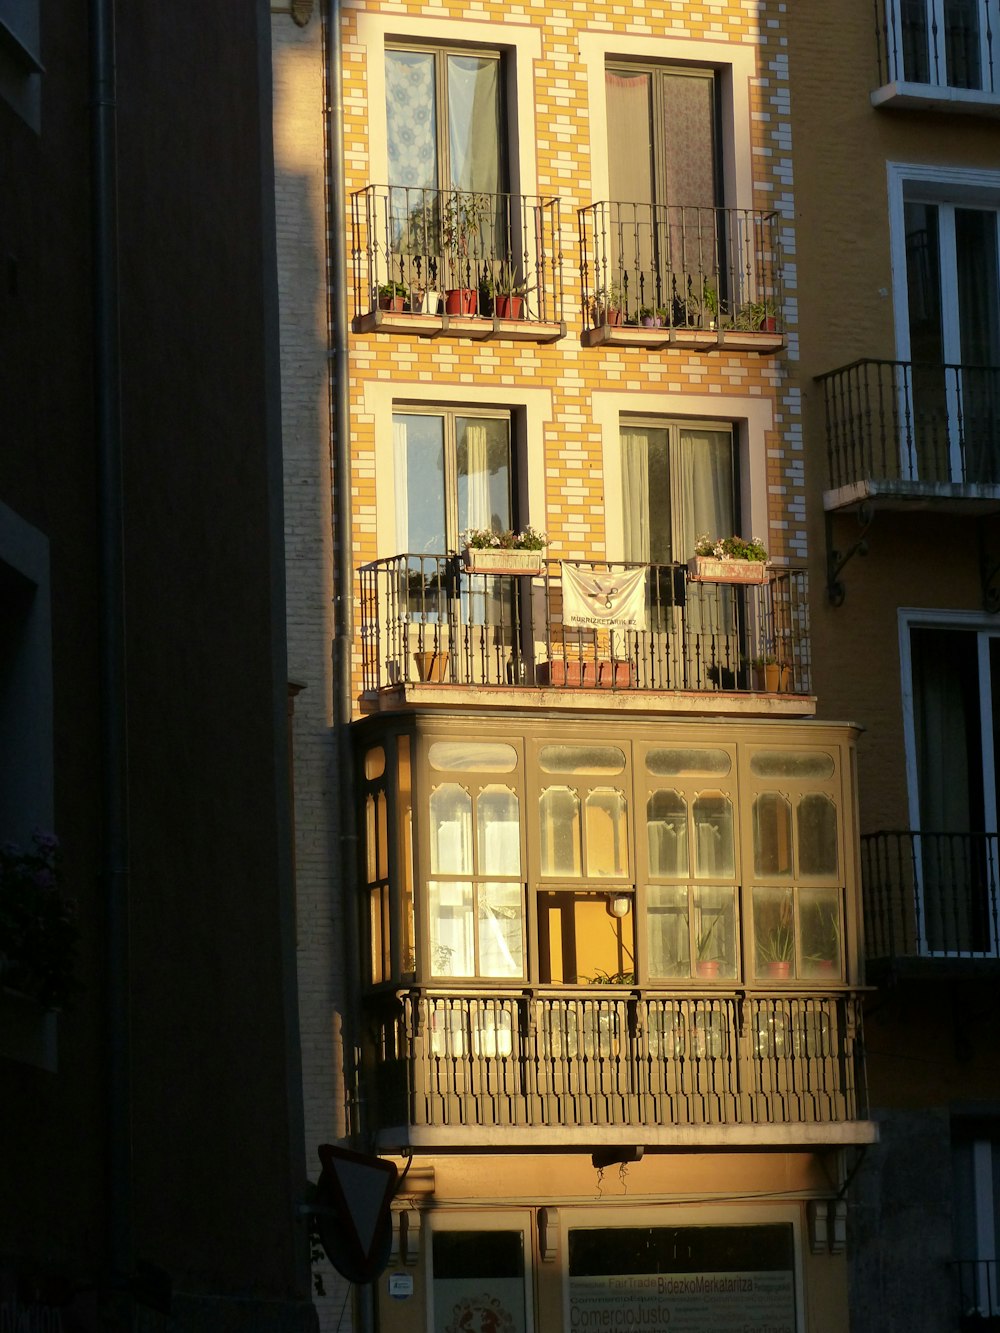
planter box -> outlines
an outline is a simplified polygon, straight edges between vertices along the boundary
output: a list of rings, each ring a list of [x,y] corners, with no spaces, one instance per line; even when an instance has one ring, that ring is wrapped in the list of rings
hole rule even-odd
[[[768,568],[766,562],[732,559],[722,559],[706,556],[693,556],[688,563],[688,577],[695,581],[708,581],[735,584],[765,584],[768,580]]]
[[[542,573],[544,554],[541,550],[513,550],[498,548],[479,549],[467,547],[463,553],[464,562],[467,569],[473,573],[497,575],[536,575]]]
[[[542,686],[557,686],[591,688],[630,688],[634,683],[634,673],[630,663],[605,660],[589,661],[554,659],[539,664],[537,670],[538,683]]]

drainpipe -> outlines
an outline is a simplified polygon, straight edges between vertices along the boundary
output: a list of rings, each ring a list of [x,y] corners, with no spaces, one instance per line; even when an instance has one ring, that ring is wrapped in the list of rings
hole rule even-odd
[[[359,1076],[361,1026],[357,846],[354,770],[350,729],[353,714],[352,653],[354,634],[354,578],[352,531],[350,431],[348,379],[347,257],[345,223],[347,202],[344,163],[343,50],[340,0],[326,0],[325,23],[326,59],[326,135],[328,186],[327,229],[327,277],[330,327],[329,372],[335,514],[334,577],[334,719],[336,735],[340,861],[340,889],[343,908],[342,957],[346,991],[343,1020],[348,1131],[354,1145],[364,1151],[365,1118]],[[371,1285],[355,1287],[358,1328],[367,1333],[374,1329],[374,1310]]]
[[[123,500],[117,213],[115,25],[114,0],[90,0],[90,115],[93,254],[95,422],[97,448],[100,604],[99,613],[102,843],[100,879],[105,911],[104,1033],[106,1244],[104,1281],[124,1327],[132,1328],[133,1306],[130,1290],[133,1268],[129,1020],[129,904],[126,717],[125,698]]]

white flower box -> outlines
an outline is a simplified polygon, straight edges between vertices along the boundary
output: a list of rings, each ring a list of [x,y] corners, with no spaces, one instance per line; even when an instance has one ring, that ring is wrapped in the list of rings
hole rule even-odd
[[[708,556],[693,556],[688,563],[688,574],[693,581],[706,581],[736,584],[765,584],[768,579],[768,568],[766,562]]]
[[[540,550],[525,550],[498,548],[478,548],[466,547],[464,551],[464,562],[470,572],[481,574],[500,575],[536,575],[542,573],[544,552]]]

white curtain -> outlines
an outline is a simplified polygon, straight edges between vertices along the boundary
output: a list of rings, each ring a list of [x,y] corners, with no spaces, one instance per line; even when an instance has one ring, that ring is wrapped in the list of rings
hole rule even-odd
[[[407,426],[405,422],[395,419],[393,424],[394,481],[395,497],[395,531],[396,541],[395,550],[397,554],[405,554],[409,551],[408,530],[408,458],[407,453],[408,441]]]
[[[699,535],[706,532],[713,537],[733,535],[735,522],[732,474],[733,465],[731,436],[726,432],[683,429],[679,432],[678,453],[676,471],[680,503],[676,506],[674,518],[674,550],[678,557],[686,559],[694,554],[695,541]]]
[[[492,524],[490,498],[488,450],[488,436],[485,426],[469,421],[465,427],[465,440],[467,448],[467,503],[466,528],[489,529]]]
[[[622,429],[622,487],[625,542],[625,560],[632,562],[648,563],[650,558],[648,439],[645,433]]]

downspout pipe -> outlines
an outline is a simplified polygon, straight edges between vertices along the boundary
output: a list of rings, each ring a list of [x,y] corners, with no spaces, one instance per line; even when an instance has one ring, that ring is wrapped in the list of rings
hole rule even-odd
[[[90,74],[91,204],[93,249],[95,422],[98,496],[99,588],[99,663],[102,836],[100,879],[104,905],[105,959],[103,995],[105,1120],[105,1290],[116,1307],[121,1327],[132,1328],[134,1306],[130,1295],[133,1270],[129,945],[128,791],[126,707],[121,379],[119,321],[115,16],[114,0],[89,0]]]
[[[325,16],[326,68],[326,140],[328,191],[327,230],[327,274],[330,336],[329,363],[333,474],[335,498],[334,586],[334,717],[337,766],[340,863],[340,897],[343,907],[341,947],[345,990],[343,1033],[348,1132],[355,1147],[365,1150],[365,1116],[359,1076],[361,1026],[358,891],[358,848],[354,772],[350,727],[353,715],[352,653],[354,637],[354,567],[352,534],[346,234],[347,199],[344,160],[343,47],[340,0],[326,0]],[[356,1326],[364,1333],[374,1330],[374,1309],[371,1285],[355,1286]]]

